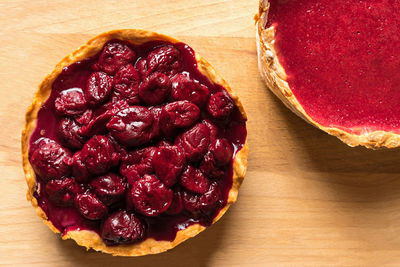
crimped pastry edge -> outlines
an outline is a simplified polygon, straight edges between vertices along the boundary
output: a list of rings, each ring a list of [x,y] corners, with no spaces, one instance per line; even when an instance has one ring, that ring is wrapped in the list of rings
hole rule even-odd
[[[50,94],[54,80],[58,77],[64,67],[76,62],[95,55],[100,51],[105,43],[112,39],[116,39],[125,40],[135,44],[141,44],[149,41],[158,40],[168,41],[172,43],[176,43],[180,41],[171,37],[153,32],[134,29],[121,29],[103,33],[93,38],[60,61],[51,73],[47,75],[40,85],[29,108],[26,113],[26,117],[25,126],[22,132],[21,144],[23,167],[28,188],[27,194],[27,198],[36,210],[36,213],[51,230],[56,233],[61,233],[48,219],[45,213],[38,205],[37,200],[33,195],[36,188],[36,179],[35,174],[28,160],[29,144],[29,139],[36,126],[37,115],[40,108],[48,98]],[[114,246],[106,246],[102,239],[97,233],[88,230],[74,231],[69,231],[61,237],[64,239],[73,239],[78,245],[86,247],[87,250],[92,249],[117,256],[137,256],[160,253],[173,248],[184,241],[202,232],[207,228],[199,224],[194,224],[182,230],[178,231],[173,241],[158,241],[152,238],[148,238],[138,243]],[[222,208],[212,222],[214,223],[219,220],[227,210],[232,203],[236,202],[239,188],[243,181],[247,167],[248,148],[247,137],[244,146],[236,153],[233,164],[233,183],[229,193],[226,206]],[[221,77],[207,61],[195,52],[199,70],[212,82],[223,86],[229,93],[245,119],[247,117],[245,111],[238,97],[232,90],[225,80]]]
[[[307,114],[302,106],[294,95],[286,80],[287,76],[283,67],[280,63],[274,47],[275,39],[275,30],[273,26],[265,28],[268,16],[269,4],[269,0],[260,0],[259,5],[259,12],[255,17],[257,31],[256,38],[259,71],[266,85],[287,107],[304,120],[325,132],[338,138],[343,142],[352,147],[361,145],[371,149],[388,148],[395,148],[400,146],[400,135],[392,132],[382,131],[368,131],[368,129],[362,129],[361,134],[354,134],[335,127],[327,127],[320,124],[314,120]]]

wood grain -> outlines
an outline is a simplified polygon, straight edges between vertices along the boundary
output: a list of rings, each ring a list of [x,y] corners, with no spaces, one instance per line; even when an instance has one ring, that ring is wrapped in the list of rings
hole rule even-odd
[[[54,1],[2,0],[0,4],[0,126],[0,162],[2,169],[0,180],[0,265],[81,266],[283,266],[400,266],[400,151],[372,151],[362,148],[351,148],[305,123],[286,109],[262,84],[257,69],[253,15],[257,10],[258,0],[150,1]],[[25,198],[26,186],[23,176],[20,153],[20,134],[24,120],[24,114],[39,83],[60,59],[96,34],[116,28],[141,28],[172,35],[191,45],[194,49],[211,62],[241,98],[249,118],[248,124],[250,152],[248,173],[240,192],[238,201],[219,222],[200,235],[163,254],[136,258],[119,258],[85,250],[75,245],[73,241],[63,241],[49,230],[36,216],[34,211]]]

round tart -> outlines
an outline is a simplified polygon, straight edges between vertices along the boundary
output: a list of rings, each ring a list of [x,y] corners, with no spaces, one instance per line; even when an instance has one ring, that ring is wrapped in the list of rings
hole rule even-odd
[[[32,104],[26,115],[26,124],[22,136],[23,165],[28,188],[27,198],[36,209],[39,217],[56,233],[61,233],[63,239],[71,238],[79,245],[115,255],[136,256],[163,252],[196,235],[221,218],[231,204],[236,201],[239,188],[243,180],[247,166],[246,115],[240,102],[228,85],[207,62],[187,45],[167,36],[141,30],[116,30],[99,35],[63,59],[40,85]]]
[[[400,1],[296,0],[261,0],[259,13],[256,17],[258,30],[257,39],[259,66],[260,72],[266,84],[291,110],[311,124],[328,133],[337,137],[350,146],[362,145],[371,148],[385,147],[390,148],[400,146],[400,110],[398,106],[400,102],[400,58],[398,54],[400,47],[400,14],[392,10],[400,10]]]

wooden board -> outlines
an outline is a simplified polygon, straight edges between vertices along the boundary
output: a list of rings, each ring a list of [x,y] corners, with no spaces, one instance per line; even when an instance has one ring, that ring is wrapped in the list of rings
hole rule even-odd
[[[248,266],[335,266],[344,265],[367,266],[400,265],[400,153],[396,151],[372,151],[361,148],[351,148],[305,123],[290,112],[268,91],[259,78],[256,57],[254,15],[258,7],[258,0],[226,0],[180,1],[176,0],[96,1],[54,1],[2,0],[0,4],[0,148],[0,163],[2,168],[0,182],[0,265],[75,266]],[[21,167],[20,146],[20,134],[24,120],[24,114],[39,83],[60,59],[98,33],[119,28],[140,28],[172,35],[184,41],[211,62],[241,98],[249,117],[248,125],[250,152],[248,173],[240,192],[238,201],[219,222],[200,235],[164,254],[134,258],[119,258],[91,251],[87,252],[72,241],[63,241],[49,230],[37,217],[32,207],[25,199],[26,185]]]

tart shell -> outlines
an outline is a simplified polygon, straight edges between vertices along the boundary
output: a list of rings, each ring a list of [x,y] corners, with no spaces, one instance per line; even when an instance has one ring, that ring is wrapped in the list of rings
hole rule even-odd
[[[128,41],[134,44],[142,44],[149,41],[160,40],[168,41],[172,43],[176,43],[181,41],[165,35],[147,31],[132,29],[116,30],[98,35],[59,62],[54,69],[41,83],[31,104],[26,113],[26,117],[25,126],[21,137],[23,167],[26,181],[28,185],[27,199],[32,203],[36,210],[37,214],[50,229],[56,233],[61,233],[48,219],[46,214],[38,205],[37,200],[33,195],[36,188],[36,178],[32,167],[28,159],[29,145],[29,139],[36,126],[36,122],[39,109],[46,101],[50,95],[52,88],[52,84],[61,72],[63,68],[86,58],[96,55],[107,41],[114,39],[118,39]],[[77,231],[69,231],[62,236],[63,239],[72,239],[79,245],[99,251],[117,256],[137,256],[160,253],[170,249],[205,230],[207,228],[199,224],[193,224],[185,229],[178,231],[173,241],[158,241],[152,238],[148,238],[138,243],[114,246],[107,246],[98,234],[92,231],[87,230]],[[238,190],[244,178],[247,166],[248,147],[247,140],[242,148],[236,153],[233,164],[233,179],[232,188],[230,189],[226,206],[222,208],[212,222],[214,223],[219,220],[227,210],[229,206],[237,200]],[[195,56],[198,66],[199,71],[208,78],[211,82],[221,85],[228,91],[244,118],[247,118],[243,107],[239,99],[234,93],[224,79],[218,75],[211,65],[204,59],[196,53]]]
[[[293,93],[287,82],[287,76],[283,67],[280,63],[274,46],[275,42],[275,27],[264,28],[267,22],[269,7],[270,5],[268,0],[260,0],[259,5],[259,12],[255,17],[257,32],[256,37],[256,41],[258,57],[258,65],[260,73],[266,85],[289,109],[309,123],[331,135],[335,136],[348,145],[353,147],[361,145],[371,149],[388,148],[395,148],[400,146],[400,135],[392,132],[382,131],[369,131],[366,129],[362,129],[360,134],[353,134],[335,127],[327,127],[320,124],[311,118],[306,112]]]

